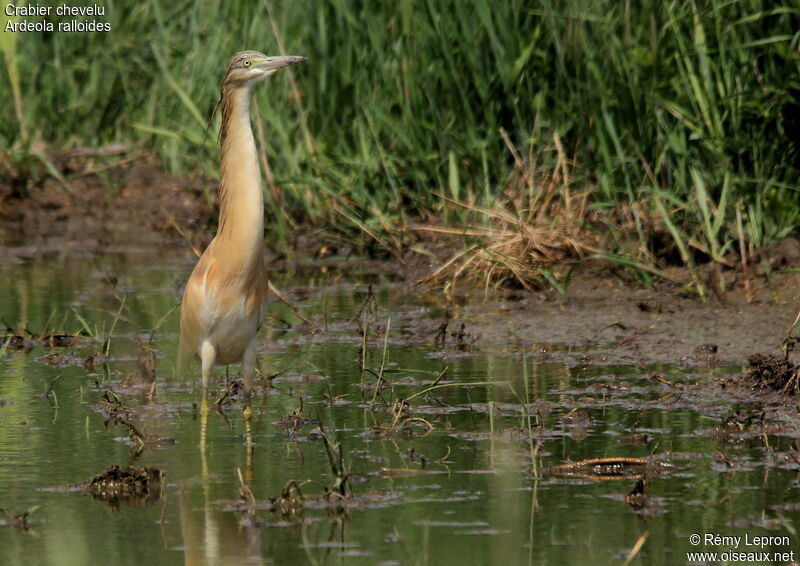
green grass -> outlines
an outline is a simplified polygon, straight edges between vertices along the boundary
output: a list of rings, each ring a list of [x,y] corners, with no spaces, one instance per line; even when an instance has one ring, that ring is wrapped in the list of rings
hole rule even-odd
[[[106,1],[112,32],[104,34],[4,34],[0,45],[6,63],[0,69],[0,97],[13,103],[0,106],[0,145],[23,157],[32,137],[58,148],[120,141],[155,152],[173,173],[217,175],[216,136],[206,130],[228,56],[244,47],[278,53],[277,32],[287,53],[310,57],[307,63],[292,69],[299,91],[296,96],[284,72],[256,91],[258,110],[264,121],[265,147],[278,190],[268,190],[267,201],[283,235],[286,222],[325,223],[378,236],[365,238],[380,246],[410,218],[430,213],[456,225],[476,217],[440,197],[490,206],[502,199],[516,165],[502,131],[531,171],[555,169],[559,159],[552,142],[557,138],[570,167],[567,189],[590,190],[589,211],[611,228],[603,243],[606,252],[655,263],[654,231],[673,238],[682,261],[691,264],[696,253],[713,260],[738,247],[736,210],[741,212],[745,241],[754,248],[775,242],[797,225],[800,111],[800,6],[763,0],[677,2],[598,0],[478,0],[273,2],[271,20],[265,2]]]

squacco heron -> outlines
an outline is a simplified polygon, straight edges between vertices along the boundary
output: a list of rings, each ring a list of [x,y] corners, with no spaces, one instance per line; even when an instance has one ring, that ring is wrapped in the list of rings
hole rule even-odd
[[[210,375],[214,366],[242,362],[244,381],[244,417],[250,443],[250,397],[256,365],[256,336],[265,310],[268,282],[264,256],[264,217],[262,188],[256,148],[250,121],[250,105],[253,87],[283,67],[304,61],[306,57],[288,56],[271,57],[255,51],[242,51],[233,56],[222,81],[219,105],[221,112],[220,144],[221,148],[219,203],[220,210],[217,234],[199,259],[186,285],[181,307],[180,350],[179,371],[183,372],[189,357],[199,354],[202,369],[203,417],[208,413],[207,395]]]

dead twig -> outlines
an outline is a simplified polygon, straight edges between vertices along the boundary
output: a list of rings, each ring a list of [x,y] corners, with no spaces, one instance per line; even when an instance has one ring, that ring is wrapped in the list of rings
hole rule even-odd
[[[322,330],[320,326],[310,320],[291,303],[271,281],[268,282],[269,290],[282,302],[287,305],[294,315],[314,330],[314,332],[321,332]]]

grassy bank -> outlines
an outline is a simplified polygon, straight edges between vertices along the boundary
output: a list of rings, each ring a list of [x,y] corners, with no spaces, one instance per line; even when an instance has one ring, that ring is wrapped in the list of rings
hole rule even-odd
[[[41,166],[33,139],[61,148],[119,141],[155,152],[172,172],[216,175],[216,135],[207,129],[228,55],[244,47],[309,56],[309,63],[293,71],[296,85],[280,75],[256,95],[270,170],[266,190],[275,234],[280,241],[295,222],[322,223],[367,234],[366,238],[399,253],[414,240],[408,217],[467,232],[464,248],[473,250],[450,264],[496,270],[491,279],[541,277],[550,261],[596,254],[638,267],[694,263],[745,255],[778,240],[797,226],[800,112],[800,6],[757,0],[680,2],[599,0],[371,2],[354,1],[218,3],[189,0],[168,5],[159,1],[123,2],[107,0],[105,20],[113,26],[110,33],[2,33],[4,66],[0,81],[0,145],[5,148],[5,175],[23,176]]]

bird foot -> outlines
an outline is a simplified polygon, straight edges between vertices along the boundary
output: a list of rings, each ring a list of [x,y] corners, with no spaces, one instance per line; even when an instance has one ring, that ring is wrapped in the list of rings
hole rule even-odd
[[[253,447],[252,432],[252,411],[248,403],[243,410],[243,419],[245,424],[247,447]]]

